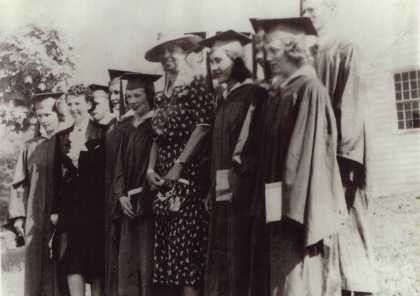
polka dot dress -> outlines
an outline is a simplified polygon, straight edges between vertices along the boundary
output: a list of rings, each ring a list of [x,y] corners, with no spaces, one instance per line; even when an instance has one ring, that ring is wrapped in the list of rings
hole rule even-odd
[[[185,286],[199,286],[202,282],[207,247],[208,225],[208,214],[204,207],[204,200],[206,196],[209,184],[209,151],[206,144],[184,167],[181,178],[186,179],[190,184],[176,183],[161,191],[154,203],[155,223],[154,267],[153,278],[154,284]],[[214,111],[213,96],[207,86],[207,82],[204,77],[197,77],[189,85],[175,86],[171,96],[167,96],[162,92],[158,92],[155,98],[156,114],[152,122],[156,140],[159,147],[156,171],[162,176],[166,175],[184,149],[191,134],[197,125],[208,125],[212,123]]]

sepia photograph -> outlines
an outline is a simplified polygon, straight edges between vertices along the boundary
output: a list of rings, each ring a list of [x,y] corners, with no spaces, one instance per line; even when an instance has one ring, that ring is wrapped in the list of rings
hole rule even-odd
[[[420,296],[420,1],[414,0],[100,0],[0,0],[0,295],[13,296]]]

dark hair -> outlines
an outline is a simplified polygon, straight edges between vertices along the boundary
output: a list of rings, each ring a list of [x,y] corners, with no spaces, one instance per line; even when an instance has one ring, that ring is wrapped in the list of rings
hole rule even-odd
[[[97,91],[101,91],[105,92],[106,96],[107,100],[108,98],[108,103],[109,109],[112,114],[113,110],[113,106],[111,100],[111,95],[110,93],[106,91],[101,89],[93,90],[89,89],[89,91],[87,95],[88,97],[87,101],[91,103],[91,107],[89,110],[89,112],[93,112],[95,110],[96,106],[96,104],[94,100],[94,93]]]
[[[147,99],[149,103],[151,108],[153,109],[154,107],[154,100],[155,90],[153,84],[147,84],[145,88],[145,92],[147,97]]]
[[[39,100],[41,101],[34,102],[30,110],[32,115],[30,116],[35,117],[36,117],[36,109],[37,104],[41,103],[44,100]],[[52,111],[58,115],[59,117],[61,114],[58,108],[58,98],[54,103],[52,107]]]
[[[233,60],[232,72],[231,75],[231,79],[233,79],[241,83],[242,83],[245,79],[253,77],[250,71],[246,66],[244,60],[240,57],[238,57]]]
[[[145,90],[146,98],[149,104],[152,109],[154,108],[154,100],[155,90],[153,84],[147,83],[144,85],[146,86],[138,87]],[[126,99],[125,100],[126,102]]]

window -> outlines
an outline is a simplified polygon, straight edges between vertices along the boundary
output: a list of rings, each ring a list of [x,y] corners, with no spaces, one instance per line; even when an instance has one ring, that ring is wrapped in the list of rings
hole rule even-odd
[[[420,128],[420,71],[409,71],[395,74],[394,75],[395,93],[397,109],[398,129],[407,129]]]

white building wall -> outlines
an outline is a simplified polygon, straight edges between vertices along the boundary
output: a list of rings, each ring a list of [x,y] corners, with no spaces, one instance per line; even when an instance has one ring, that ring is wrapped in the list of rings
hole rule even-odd
[[[375,196],[387,195],[397,193],[418,191],[420,195],[420,129],[410,130],[399,130],[397,126],[397,117],[393,73],[414,70],[420,70],[420,46],[418,36],[418,30],[414,29],[401,40],[397,40],[391,51],[373,66],[369,66],[364,75],[366,77],[368,106],[367,110],[368,126],[368,182],[371,193]]]

